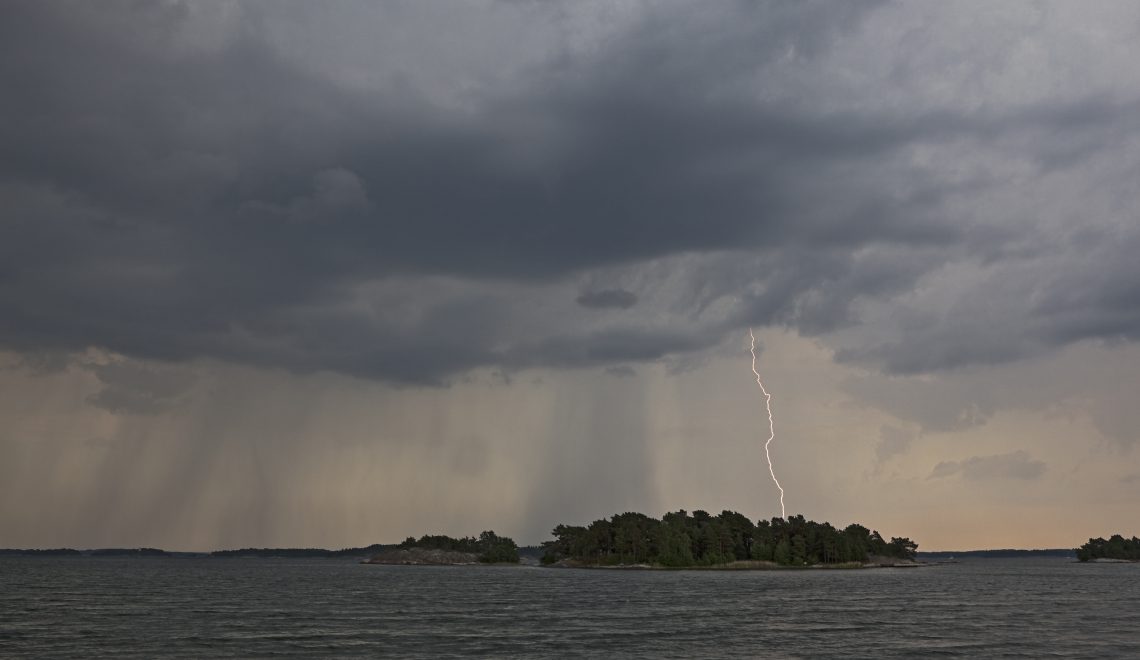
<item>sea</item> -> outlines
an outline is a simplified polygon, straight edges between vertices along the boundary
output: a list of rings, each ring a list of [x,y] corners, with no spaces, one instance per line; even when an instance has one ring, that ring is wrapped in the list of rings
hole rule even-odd
[[[0,657],[117,658],[295,657],[500,658],[638,657],[651,658],[736,657],[786,658],[981,657],[1140,657],[1140,564],[1083,564],[1060,558],[978,559],[919,568],[847,570],[689,571],[366,565],[343,559],[262,559],[95,557],[0,557]]]

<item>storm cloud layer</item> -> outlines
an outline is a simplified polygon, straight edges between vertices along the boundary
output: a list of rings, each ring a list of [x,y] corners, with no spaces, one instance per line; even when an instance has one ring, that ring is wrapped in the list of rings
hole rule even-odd
[[[664,359],[707,349],[747,325],[777,325],[828,339],[841,359],[901,374],[1022,359],[1083,339],[1135,339],[1140,331],[1135,139],[1140,85],[1133,74],[1104,69],[1126,65],[1123,27],[1137,18],[1128,4],[1081,9],[1088,32],[1067,29],[1074,8],[1047,5],[961,10],[868,3],[586,5],[367,3],[320,7],[305,3],[102,3],[94,4],[6,3],[0,44],[6,101],[1,109],[0,344],[18,351],[75,351],[98,346],[129,357],[174,361],[206,358],[306,372],[329,370],[395,382],[440,383],[475,367],[608,366]]]
[[[925,545],[1077,543],[1060,529],[1105,536],[1100,526],[1133,514],[1140,432],[1140,221],[1140,7],[1134,3],[658,2],[122,2],[11,1],[0,5],[0,534],[27,544],[364,544],[427,532],[478,533],[471,523],[539,542],[555,521],[582,522],[621,510],[737,507],[752,515],[773,514],[747,341],[753,327],[779,430],[771,451],[792,510],[819,519],[892,523]]]

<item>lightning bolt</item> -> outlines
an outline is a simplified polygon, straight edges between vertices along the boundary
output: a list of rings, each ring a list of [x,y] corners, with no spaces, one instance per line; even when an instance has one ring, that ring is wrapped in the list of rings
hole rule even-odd
[[[749,328],[749,333],[751,341],[750,351],[752,356],[752,371],[756,377],[756,381],[764,395],[768,418],[770,435],[766,441],[764,447],[770,474],[780,493],[781,518],[785,518],[784,495],[784,491],[774,472],[773,464],[769,451],[769,446],[775,437],[773,417],[770,404],[771,396],[765,388],[756,367],[755,337],[751,328]]]

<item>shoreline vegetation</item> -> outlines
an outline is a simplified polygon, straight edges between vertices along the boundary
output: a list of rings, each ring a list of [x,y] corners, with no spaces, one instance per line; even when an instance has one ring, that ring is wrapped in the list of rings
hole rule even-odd
[[[1114,534],[1107,541],[1103,538],[1090,538],[1089,541],[1075,550],[1077,558],[1080,562],[1100,562],[1104,563],[1127,562],[1140,562],[1140,539],[1134,536],[1130,539],[1125,539],[1121,534]]]

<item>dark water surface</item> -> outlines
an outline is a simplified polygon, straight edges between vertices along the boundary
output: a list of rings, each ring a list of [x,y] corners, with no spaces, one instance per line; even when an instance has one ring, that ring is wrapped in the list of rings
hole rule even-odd
[[[918,655],[1140,657],[1140,564],[1079,564],[1060,559],[979,560],[919,569],[767,571],[745,572],[575,570],[502,567],[417,567],[362,565],[338,559],[4,558],[0,560],[0,657],[43,656],[74,657],[227,657],[382,655],[402,657],[601,656],[687,657],[702,656],[815,657],[873,657]]]

